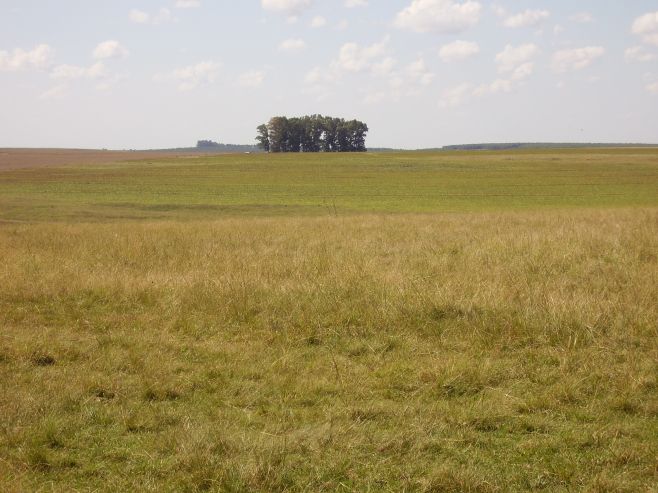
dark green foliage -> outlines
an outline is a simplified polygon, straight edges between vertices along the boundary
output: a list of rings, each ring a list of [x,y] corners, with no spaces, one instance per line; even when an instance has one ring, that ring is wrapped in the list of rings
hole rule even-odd
[[[268,124],[263,124],[257,127],[258,134],[256,138],[259,148],[265,151],[277,153],[282,152],[366,152],[365,138],[369,128],[366,124],[357,120],[346,121],[340,118],[324,117],[320,115],[309,116],[289,118],[280,116],[271,118]]]
[[[270,146],[267,125],[263,124],[257,127],[258,135],[256,138],[258,147],[266,152],[269,152]]]
[[[218,143],[211,140],[198,140],[195,148],[184,148],[168,149],[165,151],[184,152],[201,152],[224,153],[234,153],[245,152],[249,153],[258,151],[259,147],[248,145],[242,145]]]

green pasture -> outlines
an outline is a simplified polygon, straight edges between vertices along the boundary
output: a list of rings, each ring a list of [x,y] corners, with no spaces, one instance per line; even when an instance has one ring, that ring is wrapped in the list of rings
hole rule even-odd
[[[125,162],[117,164],[26,169],[0,172],[0,221],[93,221],[145,219],[204,219],[227,216],[279,216],[365,213],[452,212],[524,210],[553,208],[650,206],[658,204],[658,149],[582,149],[479,152],[438,152],[342,154],[232,155]]]

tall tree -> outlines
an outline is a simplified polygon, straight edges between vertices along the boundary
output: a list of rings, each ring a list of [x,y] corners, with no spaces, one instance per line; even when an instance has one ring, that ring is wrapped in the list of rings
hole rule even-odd
[[[264,151],[269,152],[270,150],[269,133],[267,125],[262,124],[257,127],[258,134],[256,138],[258,147]]]
[[[285,117],[272,117],[267,125],[268,129],[270,147],[270,151],[275,153],[282,152],[288,152],[288,119]]]
[[[357,120],[347,121],[341,118],[335,118],[319,115],[289,118],[282,116],[272,117],[268,123],[257,127],[258,134],[256,138],[259,147],[264,150],[275,153],[282,152],[366,152],[365,139],[368,129],[366,124]]]

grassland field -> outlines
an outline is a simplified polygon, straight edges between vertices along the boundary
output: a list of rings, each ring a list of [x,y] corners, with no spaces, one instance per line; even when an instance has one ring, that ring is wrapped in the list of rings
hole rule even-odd
[[[166,158],[158,156],[132,161],[0,169],[0,491],[215,491],[494,492],[521,491],[658,492],[658,149],[596,149],[322,155],[237,155]]]

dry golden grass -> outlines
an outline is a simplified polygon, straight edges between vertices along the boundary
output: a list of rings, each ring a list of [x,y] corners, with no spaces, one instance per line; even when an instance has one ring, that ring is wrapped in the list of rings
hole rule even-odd
[[[0,234],[0,491],[415,491],[656,491],[658,476],[658,209],[615,210],[257,219],[152,223],[2,225]]]

